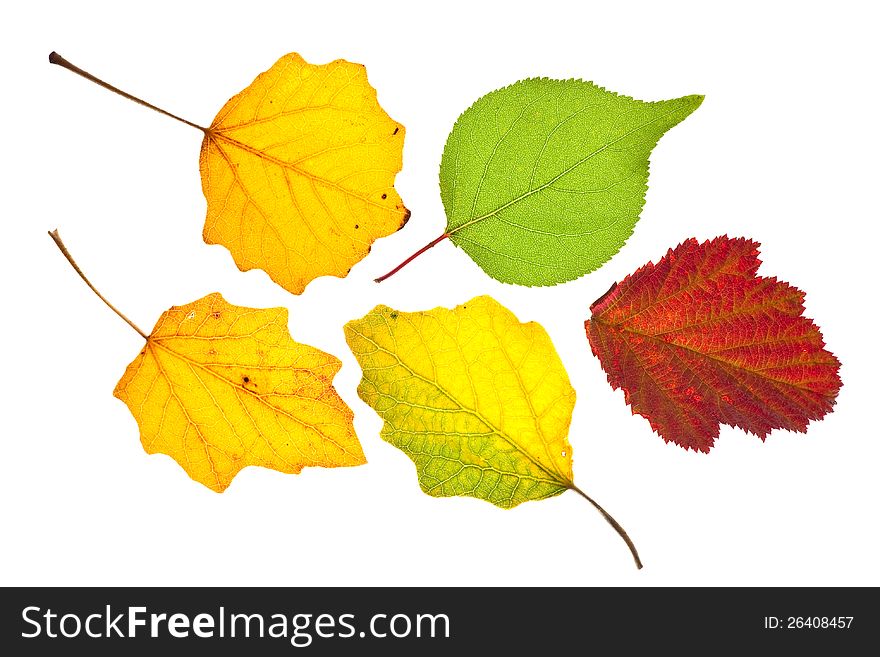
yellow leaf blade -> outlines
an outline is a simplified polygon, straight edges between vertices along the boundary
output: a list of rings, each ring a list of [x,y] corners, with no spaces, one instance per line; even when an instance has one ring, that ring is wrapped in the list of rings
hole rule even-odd
[[[363,318],[345,325],[346,340],[364,370],[358,393],[385,420],[381,437],[402,450],[415,462],[421,488],[433,496],[469,495],[509,508],[522,502],[554,496],[572,487],[572,451],[567,436],[576,395],[547,333],[538,323],[520,323],[514,315],[491,298],[483,295],[453,309],[438,308],[425,312],[404,313],[379,305]]]
[[[147,453],[165,453],[175,459],[193,479],[221,493],[242,468],[254,464],[288,473],[299,473],[304,466],[353,466],[366,462],[353,428],[352,413],[331,384],[340,366],[338,359],[315,348],[295,342],[288,333],[286,308],[254,309],[231,305],[216,292],[185,306],[173,307],[161,316],[142,351],[128,367],[113,394],[126,403],[140,426],[142,443]]]
[[[410,215],[393,186],[395,175],[402,168],[403,127],[389,117],[377,102],[375,89],[369,85],[364,67],[340,59],[325,65],[310,65],[296,53],[287,54],[248,87],[225,104],[205,134],[200,159],[203,189],[208,205],[204,234],[205,242],[227,246],[240,270],[264,269],[275,282],[298,295],[312,279],[324,275],[342,277],[369,252],[372,242],[401,228]]]

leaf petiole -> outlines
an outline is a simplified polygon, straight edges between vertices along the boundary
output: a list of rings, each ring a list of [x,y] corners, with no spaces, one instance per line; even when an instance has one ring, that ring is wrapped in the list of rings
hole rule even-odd
[[[48,233],[55,243],[58,248],[80,277],[95,294],[116,314],[146,340],[149,340],[147,334],[136,325],[107,300],[95,287],[84,274],[68,251],[56,229]]]
[[[61,56],[56,51],[49,54],[49,62],[60,66],[108,90],[178,121],[206,133],[209,131],[206,128],[182,118],[117,88],[76,66]]]
[[[569,488],[580,495],[596,508],[602,515],[605,519],[615,530],[625,542],[630,550],[638,569],[642,569],[643,565],[640,559],[637,549],[625,530],[607,511],[594,500],[572,483]]]
[[[396,273],[416,258],[442,241],[450,237],[450,233],[445,233],[440,236],[418,250],[389,272],[375,279],[373,282],[380,283]]]

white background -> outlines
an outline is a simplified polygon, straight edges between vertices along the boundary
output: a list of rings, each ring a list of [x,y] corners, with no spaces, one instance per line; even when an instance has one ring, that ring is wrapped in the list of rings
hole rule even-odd
[[[878,366],[876,293],[878,240],[877,16],[872,3],[636,3],[542,2],[525,3],[297,2],[179,3],[17,3],[5,12],[2,30],[2,304],[0,576],[1,584],[225,585],[878,585]],[[224,102],[289,50],[319,64],[340,57],[365,64],[384,108],[407,128],[403,170],[396,184],[413,218],[401,232],[380,241],[346,279],[320,278],[295,298],[258,271],[239,273],[226,249],[200,240],[205,208],[197,168],[201,134],[99,88],[46,61],[52,49],[102,78],[197,123],[208,124]],[[702,92],[704,105],[662,138],[652,157],[647,204],[628,244],[603,268],[567,285],[532,290],[494,282],[449,242],[440,245],[382,286],[371,281],[443,230],[445,223],[436,177],[444,141],[456,117],[480,95],[527,76],[581,77],[647,101]],[[614,282],[689,236],[705,239],[726,233],[762,242],[763,272],[806,290],[806,307],[842,364],[843,387],[835,411],[800,435],[777,430],[765,442],[726,426],[709,456],[666,444],[610,389],[582,331],[589,305]],[[623,543],[594,510],[574,493],[504,511],[472,498],[432,498],[421,493],[408,457],[379,439],[380,419],[355,395],[360,370],[345,344],[341,326],[381,302],[407,311],[452,305],[489,293],[519,316],[546,326],[579,394],[570,435],[576,482],[617,517],[639,546],[646,568],[637,572]],[[169,457],[143,453],[136,423],[111,390],[143,342],[82,284],[45,233],[57,226],[79,263],[103,293],[147,331],[164,310],[218,290],[234,305],[289,307],[291,334],[344,360],[335,386],[352,409],[369,465],[342,470],[306,469],[299,477],[248,467],[221,496],[194,482]]]

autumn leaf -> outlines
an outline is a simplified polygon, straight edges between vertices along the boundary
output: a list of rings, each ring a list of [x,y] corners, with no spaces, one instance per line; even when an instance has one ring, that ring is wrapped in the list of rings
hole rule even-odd
[[[341,361],[315,348],[295,342],[288,333],[286,308],[256,309],[231,305],[216,292],[184,306],[175,306],[164,313],[148,336],[100,295],[76,265],[55,230],[50,235],[89,287],[147,341],[144,347],[128,367],[113,394],[127,404],[140,427],[142,444],[147,453],[164,453],[175,459],[191,478],[221,493],[244,466],[255,465],[295,474],[307,466],[335,467],[360,465],[366,462],[353,428],[353,414],[331,385]]]
[[[691,238],[670,251],[655,265],[650,262],[615,286],[591,306],[592,318],[584,323],[589,341],[613,388],[622,388],[632,411],[646,417],[660,437],[686,448],[708,453],[718,435],[720,423],[738,427],[763,439],[776,427],[804,433],[810,420],[818,420],[831,411],[841,385],[838,359],[826,349],[819,328],[809,319],[802,317],[804,293],[784,282],[755,275],[760,264],[758,244],[748,239],[730,239],[725,236],[701,244]]]
[[[661,136],[699,107],[704,97],[696,95],[656,102],[644,102],[610,92],[588,81],[538,78],[524,80],[485,95],[460,116],[446,142],[440,169],[441,196],[448,220],[445,232],[379,280],[388,278],[420,254],[448,238],[467,253],[490,276],[502,282],[533,286],[548,286],[572,280],[598,268],[621,248],[633,231],[643,205],[647,188],[649,155]]]
[[[401,170],[404,127],[391,119],[377,102],[375,89],[368,83],[364,66],[339,59],[326,65],[311,65],[296,53],[285,55],[244,90],[228,101],[208,128],[192,123],[120,90],[77,67],[53,52],[49,60],[110,90],[204,132],[199,165],[208,208],[203,236],[206,243],[226,245],[241,271],[259,268],[288,291],[299,295],[313,278],[325,275],[344,277],[369,251],[373,242],[400,229],[410,216],[393,186],[396,173]]]
[[[407,313],[379,305],[361,319],[345,324],[346,340],[364,372],[357,393],[384,419],[382,438],[407,454],[415,464],[421,489],[432,496],[472,496],[509,509],[525,501],[545,499],[573,489],[593,504],[626,541],[641,568],[636,550],[619,524],[573,483],[572,452],[567,436],[576,394],[546,331],[535,322],[520,323],[514,315],[489,296],[480,296],[456,308]]]

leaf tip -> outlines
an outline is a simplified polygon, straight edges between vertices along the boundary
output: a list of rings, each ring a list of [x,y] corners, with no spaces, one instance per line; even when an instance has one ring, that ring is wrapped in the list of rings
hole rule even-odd
[[[687,114],[690,114],[700,107],[705,99],[705,95],[699,94],[694,94],[682,97],[678,100],[687,108]]]
[[[590,310],[592,311],[600,304],[608,298],[614,291],[617,288],[618,284],[615,280],[606,292],[593,302],[590,306]],[[587,325],[588,321],[584,324]]]

